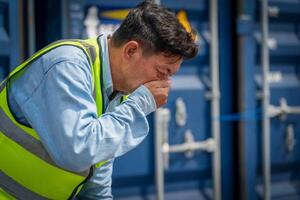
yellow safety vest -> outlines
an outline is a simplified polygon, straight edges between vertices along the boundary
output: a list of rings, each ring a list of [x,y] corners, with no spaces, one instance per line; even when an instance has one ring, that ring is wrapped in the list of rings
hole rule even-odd
[[[92,174],[93,167],[89,170],[79,173],[68,171],[56,165],[47,152],[40,140],[39,136],[35,130],[16,121],[9,108],[7,99],[7,92],[9,85],[9,80],[15,75],[23,70],[38,58],[51,50],[61,46],[74,46],[83,50],[89,61],[93,80],[93,94],[97,107],[97,113],[99,117],[103,112],[103,100],[101,83],[102,85],[101,47],[97,39],[89,39],[87,40],[64,40],[53,43],[36,53],[30,58],[16,68],[9,75],[0,85],[0,176],[0,199],[14,199],[14,197],[18,199],[70,199],[78,193],[85,182]],[[96,168],[102,165],[107,161],[97,163]]]

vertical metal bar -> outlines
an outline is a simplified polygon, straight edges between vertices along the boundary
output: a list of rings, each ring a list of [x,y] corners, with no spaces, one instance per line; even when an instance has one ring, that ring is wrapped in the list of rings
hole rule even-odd
[[[221,163],[220,140],[220,124],[219,120],[220,112],[220,104],[219,99],[220,101],[219,76],[219,60],[218,45],[219,41],[218,34],[218,0],[210,0],[209,20],[210,26],[211,39],[210,44],[210,63],[211,69],[212,91],[211,113],[212,121],[211,126],[213,139],[215,140],[216,148],[213,154],[212,166],[213,166],[214,193],[214,200],[221,200]]]
[[[33,55],[35,51],[35,19],[34,4],[34,0],[28,0],[28,8],[27,6],[28,14],[28,27],[29,25],[28,32],[28,44],[29,56]]]
[[[155,112],[155,172],[156,190],[156,194],[157,200],[163,200],[164,198],[164,168],[163,159],[162,148],[164,133],[163,129],[164,129],[163,125],[164,121],[164,110],[161,108]]]
[[[264,193],[264,200],[270,200],[270,170],[271,172],[270,163],[270,119],[268,116],[268,109],[269,105],[270,91],[268,79],[269,69],[269,61],[268,38],[268,4],[267,0],[261,0],[261,28],[262,32],[261,43],[261,56],[262,74],[263,78],[262,99],[263,113],[262,128],[263,154],[262,158],[263,168]]]

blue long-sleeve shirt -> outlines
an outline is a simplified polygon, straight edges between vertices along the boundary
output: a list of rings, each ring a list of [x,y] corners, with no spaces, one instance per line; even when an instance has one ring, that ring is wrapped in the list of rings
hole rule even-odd
[[[110,160],[104,166],[95,169],[93,177],[86,183],[79,196],[86,199],[111,199],[111,181],[112,167],[114,158],[122,155],[137,146],[147,135],[149,128],[146,116],[156,109],[155,101],[149,90],[143,84],[131,94],[127,100],[119,105],[121,94],[117,95],[113,100],[109,101],[109,97],[113,91],[113,86],[110,68],[107,41],[106,36],[101,36],[100,41],[102,50],[103,62],[104,84],[103,83],[105,113],[98,118],[96,105],[92,95],[92,77],[88,60],[81,49],[70,46],[63,46],[49,52],[35,61],[15,79],[11,81],[11,86],[9,92],[9,105],[16,118],[22,123],[31,125],[37,132],[42,142],[50,155],[58,165],[66,169],[78,172],[88,169],[92,165],[105,160]]]

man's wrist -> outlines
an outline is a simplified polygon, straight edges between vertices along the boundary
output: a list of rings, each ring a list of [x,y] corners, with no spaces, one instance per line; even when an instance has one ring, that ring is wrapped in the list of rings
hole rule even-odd
[[[156,103],[154,98],[152,94],[148,88],[146,86],[142,85],[136,89],[128,98],[129,99],[130,99],[137,103],[141,109],[142,109],[145,114],[145,116],[156,110]]]

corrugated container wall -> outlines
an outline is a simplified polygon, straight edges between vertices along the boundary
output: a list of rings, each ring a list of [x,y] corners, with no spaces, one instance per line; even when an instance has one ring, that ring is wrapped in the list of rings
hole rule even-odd
[[[299,30],[300,16],[300,0],[278,0],[258,1],[246,0],[239,3],[238,24],[237,22],[238,37],[237,42],[238,76],[239,80],[238,91],[238,99],[239,111],[245,114],[245,121],[239,122],[239,175],[241,195],[239,199],[299,199],[299,172],[300,151],[298,142],[300,138],[299,116],[300,96],[299,68],[300,44]]]

